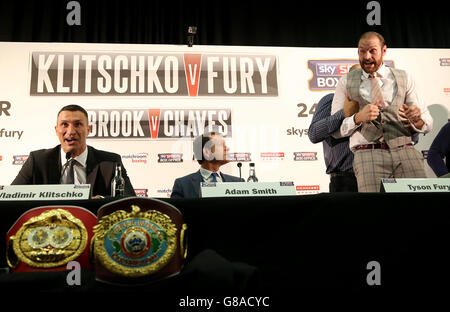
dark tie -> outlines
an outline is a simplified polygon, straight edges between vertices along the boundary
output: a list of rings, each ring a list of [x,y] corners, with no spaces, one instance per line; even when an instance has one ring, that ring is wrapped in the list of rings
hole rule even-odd
[[[63,184],[74,184],[74,165],[76,161],[75,159],[71,159],[68,164],[67,171],[67,176],[65,177],[65,181],[63,181]]]
[[[212,178],[212,182],[217,182],[217,177],[219,175],[215,172],[214,172],[211,174]]]

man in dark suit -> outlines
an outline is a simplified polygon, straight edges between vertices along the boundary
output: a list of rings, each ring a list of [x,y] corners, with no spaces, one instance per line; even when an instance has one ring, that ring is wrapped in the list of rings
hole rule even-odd
[[[27,160],[12,183],[12,185],[34,184],[58,184],[62,183],[91,184],[91,193],[94,197],[111,195],[111,181],[115,174],[115,167],[116,163],[120,164],[122,168],[122,175],[125,181],[125,196],[135,196],[135,192],[123,166],[120,155],[104,151],[98,150],[86,144],[86,139],[92,128],[88,124],[88,116],[86,110],[77,105],[69,105],[62,108],[58,114],[55,130],[61,144],[51,149],[44,149],[31,152]],[[73,164],[73,170],[68,170],[67,165],[69,159]]]
[[[229,162],[227,155],[228,148],[226,146],[224,138],[217,132],[212,132],[208,134],[206,133],[197,137],[193,142],[194,155],[201,167],[197,172],[188,175],[175,180],[172,190],[171,198],[196,198],[200,197],[200,186],[201,182],[244,182],[244,179],[221,173],[219,170],[221,166]]]

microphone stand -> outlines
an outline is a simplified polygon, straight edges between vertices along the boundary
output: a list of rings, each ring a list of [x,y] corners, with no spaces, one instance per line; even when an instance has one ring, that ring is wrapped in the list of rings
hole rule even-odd
[[[239,169],[239,178],[242,179],[241,176],[241,170],[242,164],[243,163],[239,162],[238,161],[237,166]]]

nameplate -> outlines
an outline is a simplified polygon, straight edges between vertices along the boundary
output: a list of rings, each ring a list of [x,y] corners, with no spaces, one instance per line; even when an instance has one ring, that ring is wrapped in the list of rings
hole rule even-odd
[[[6,200],[10,201],[17,200],[75,200],[90,199],[90,184],[82,184],[78,185],[68,184],[57,184],[55,185],[16,185],[0,186],[0,200]]]
[[[240,197],[263,196],[285,196],[296,195],[295,187],[293,182],[243,182],[225,182],[221,183],[207,182],[202,182],[200,187],[201,197],[205,198],[210,197]]]
[[[381,191],[388,192],[407,192],[411,193],[428,192],[450,192],[450,178],[441,178],[419,179],[395,178],[383,178],[381,185]]]

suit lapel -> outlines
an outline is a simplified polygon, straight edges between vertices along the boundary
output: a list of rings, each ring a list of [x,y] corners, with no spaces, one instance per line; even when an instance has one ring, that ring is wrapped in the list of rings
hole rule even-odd
[[[95,184],[97,174],[99,166],[97,166],[97,160],[95,156],[95,152],[93,148],[89,146],[88,147],[88,155],[86,163],[86,174],[87,184],[91,184],[93,188]]]
[[[193,192],[194,197],[200,197],[200,183],[203,182],[203,178],[200,172],[200,170],[198,170],[192,177],[191,184]]]
[[[223,182],[228,182],[226,176],[226,175],[221,172],[220,171],[221,178]]]
[[[60,149],[61,149],[60,145],[58,145],[51,151],[47,159],[48,181],[47,185],[48,184],[60,184],[61,174],[62,169],[61,160],[61,154]],[[56,165],[57,170],[54,170],[54,169]]]

